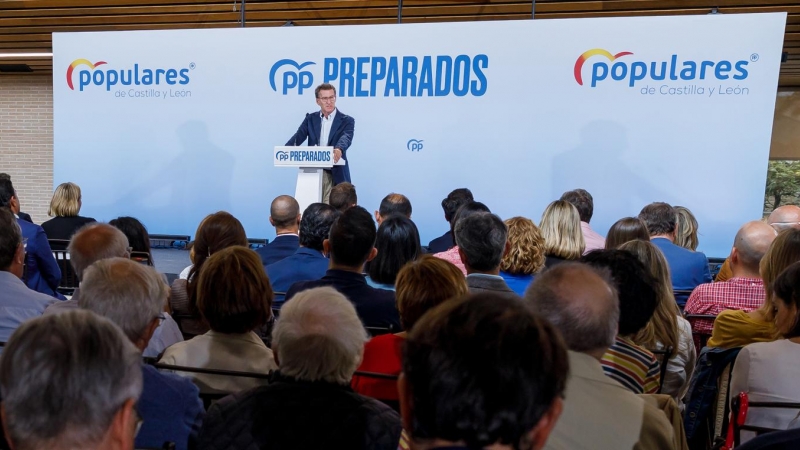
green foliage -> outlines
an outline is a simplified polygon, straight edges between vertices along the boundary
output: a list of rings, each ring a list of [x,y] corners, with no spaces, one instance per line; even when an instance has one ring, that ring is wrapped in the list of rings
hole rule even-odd
[[[774,209],[780,206],[785,197],[797,197],[800,192],[800,161],[769,161],[767,180],[765,192],[765,206],[769,206]]]

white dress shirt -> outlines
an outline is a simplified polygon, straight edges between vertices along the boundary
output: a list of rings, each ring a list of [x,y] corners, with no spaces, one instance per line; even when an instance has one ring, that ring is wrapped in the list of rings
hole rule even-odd
[[[334,109],[328,116],[326,119],[320,111],[321,124],[321,128],[319,146],[328,146],[330,132],[334,119],[338,110]]]

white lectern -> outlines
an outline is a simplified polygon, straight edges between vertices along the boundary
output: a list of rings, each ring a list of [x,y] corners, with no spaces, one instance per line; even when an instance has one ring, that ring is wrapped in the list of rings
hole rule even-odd
[[[334,165],[333,158],[333,147],[303,146],[275,146],[273,159],[275,167],[294,167],[298,168],[295,197],[299,204],[301,213],[311,204],[322,201],[322,191],[323,169],[329,169]]]

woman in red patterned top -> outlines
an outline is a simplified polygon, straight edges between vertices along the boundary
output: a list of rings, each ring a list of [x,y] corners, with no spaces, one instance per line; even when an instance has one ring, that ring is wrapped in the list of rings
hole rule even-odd
[[[459,269],[447,261],[430,256],[424,256],[418,260],[410,262],[401,269],[396,278],[396,300],[403,329],[408,330],[429,310],[451,298],[469,294],[465,278]],[[402,345],[406,337],[406,332],[373,337],[365,346],[363,359],[351,384],[355,391],[364,395],[382,400],[398,401],[396,380],[357,375],[359,371],[392,375],[400,375],[402,359]]]

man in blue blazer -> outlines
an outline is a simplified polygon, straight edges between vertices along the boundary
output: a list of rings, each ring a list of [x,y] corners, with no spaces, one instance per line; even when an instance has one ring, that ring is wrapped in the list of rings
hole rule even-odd
[[[320,111],[306,114],[296,133],[287,141],[286,146],[296,146],[301,144],[308,138],[308,146],[334,146],[334,164],[340,160],[348,161],[346,152],[352,142],[354,131],[354,119],[338,110],[335,105],[336,99],[336,91],[334,86],[324,82],[315,88],[316,103],[320,106]],[[351,182],[349,167],[349,163],[342,166],[334,166],[331,171],[325,169],[323,180],[323,202],[328,203],[331,188],[335,185],[344,182]]]
[[[323,203],[312,203],[303,213],[299,233],[299,247],[294,254],[278,262],[266,266],[265,269],[270,280],[275,296],[273,303],[273,308],[280,308],[284,301],[285,294],[295,282],[318,280],[325,276],[329,266],[329,259],[323,255],[323,241],[328,238],[331,226],[339,215],[338,211],[331,206]]]
[[[677,215],[672,206],[666,203],[657,202],[644,207],[638,217],[646,223],[651,237],[651,242],[662,251],[669,265],[673,289],[691,291],[698,285],[712,282],[707,258],[703,253],[689,250],[674,244],[677,219]],[[682,310],[689,296],[686,294],[676,294],[676,301]]]
[[[275,227],[276,233],[276,238],[271,242],[265,246],[256,250],[257,254],[261,257],[264,266],[277,262],[295,253],[299,245],[298,230],[301,217],[299,213],[299,204],[293,197],[286,195],[282,195],[275,198],[271,204],[269,222]]]

